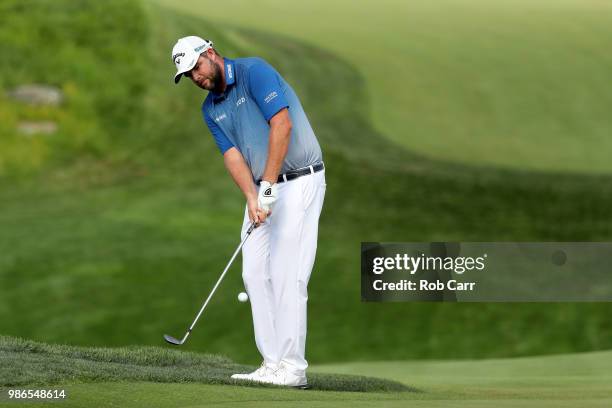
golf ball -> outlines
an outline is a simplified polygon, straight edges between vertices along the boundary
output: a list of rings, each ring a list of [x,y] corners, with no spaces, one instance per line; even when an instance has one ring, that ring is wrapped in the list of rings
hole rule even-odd
[[[248,296],[247,293],[243,292],[240,292],[238,295],[238,300],[241,302],[246,302],[248,300]]]

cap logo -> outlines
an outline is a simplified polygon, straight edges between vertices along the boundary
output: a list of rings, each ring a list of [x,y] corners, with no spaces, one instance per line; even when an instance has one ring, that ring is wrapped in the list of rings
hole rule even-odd
[[[180,63],[180,57],[186,56],[184,55],[186,54],[182,52],[173,55],[172,58],[175,63],[175,64],[179,65]]]

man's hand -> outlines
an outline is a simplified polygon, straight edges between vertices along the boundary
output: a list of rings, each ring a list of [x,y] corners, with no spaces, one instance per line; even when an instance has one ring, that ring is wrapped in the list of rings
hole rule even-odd
[[[251,222],[255,222],[258,226],[266,220],[268,214],[261,209],[258,204],[258,200],[255,198],[247,200],[249,216]]]
[[[265,222],[268,214],[259,206],[257,189],[251,172],[239,150],[236,147],[232,147],[224,153],[224,160],[226,167],[234,180],[244,194],[247,200],[247,204],[250,221],[259,224]]]
[[[263,180],[260,183],[260,188],[258,196],[258,204],[259,208],[265,211],[267,215],[271,215],[271,208],[277,198],[277,187],[276,183],[272,185],[269,181]]]

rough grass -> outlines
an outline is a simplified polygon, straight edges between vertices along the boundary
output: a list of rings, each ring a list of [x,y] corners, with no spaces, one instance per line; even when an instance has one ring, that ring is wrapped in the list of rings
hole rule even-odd
[[[38,171],[49,169],[49,165],[65,165],[89,158],[108,160],[121,149],[116,149],[129,132],[131,125],[141,122],[143,112],[142,99],[146,86],[146,63],[144,58],[136,58],[134,52],[141,49],[146,42],[147,23],[144,11],[137,2],[116,0],[100,2],[79,2],[44,0],[5,0],[0,3],[0,129],[0,177],[16,179],[20,176],[31,176]],[[29,106],[11,101],[4,93],[17,86],[31,83],[50,85],[60,89],[65,97],[61,107]],[[58,131],[47,137],[26,138],[16,132],[16,124],[22,120],[49,120],[57,123]]]
[[[236,364],[228,358],[216,355],[177,351],[169,348],[133,346],[120,348],[91,348],[46,344],[0,335],[0,385],[7,387],[54,385],[73,382],[144,381],[171,383],[227,384],[240,385],[244,383],[230,378],[232,373],[253,371],[255,367]],[[308,381],[312,388],[318,390],[364,392],[395,392],[415,390],[398,382],[357,375],[313,374],[308,373]],[[245,383],[249,386],[270,386],[254,383]]]

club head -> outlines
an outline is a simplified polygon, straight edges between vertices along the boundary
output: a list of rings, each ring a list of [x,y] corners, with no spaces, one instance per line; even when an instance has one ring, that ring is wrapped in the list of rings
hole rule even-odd
[[[182,343],[182,341],[180,341],[173,337],[166,334],[164,334],[164,338],[167,343],[174,345],[181,345]]]

